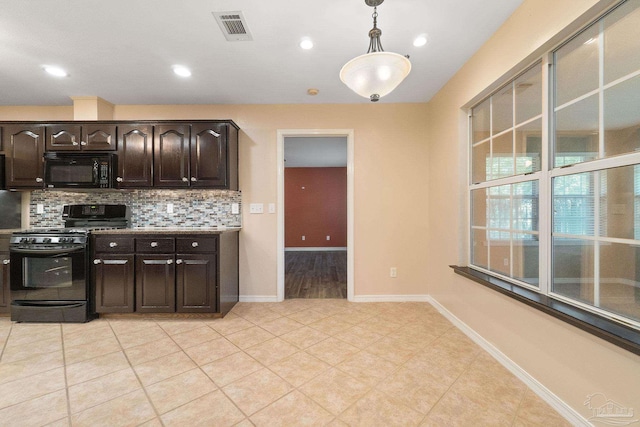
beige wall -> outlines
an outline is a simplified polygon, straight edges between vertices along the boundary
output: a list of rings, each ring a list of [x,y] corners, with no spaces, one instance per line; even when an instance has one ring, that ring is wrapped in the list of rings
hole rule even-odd
[[[240,262],[241,296],[276,298],[276,224],[276,214],[248,215],[248,203],[275,203],[277,195],[277,171],[276,150],[278,129],[354,129],[355,243],[354,292],[356,296],[383,295],[426,295],[427,272],[425,259],[426,245],[425,237],[427,225],[425,220],[427,208],[426,104],[379,104],[351,105],[237,105],[115,106],[113,120],[171,119],[232,119],[240,126],[240,185],[244,207]],[[18,113],[11,107],[0,107],[0,120],[73,120],[73,107],[47,107],[20,108]],[[397,267],[398,278],[389,278],[389,267]]]
[[[429,164],[428,265],[429,273],[428,292],[438,302],[481,335],[522,368],[587,419],[592,414],[583,404],[589,394],[600,392],[624,406],[640,411],[640,358],[580,330],[454,274],[448,264],[466,264],[466,213],[468,206],[466,199],[466,169],[467,165],[466,114],[461,108],[547,42],[568,25],[592,7],[602,7],[603,3],[590,0],[557,1],[553,0],[526,0],[523,4],[487,43],[458,72],[429,103]]]

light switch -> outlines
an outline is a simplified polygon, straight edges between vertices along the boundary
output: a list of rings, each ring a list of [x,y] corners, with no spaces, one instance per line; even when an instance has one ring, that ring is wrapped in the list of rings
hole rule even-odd
[[[174,212],[174,204],[172,203],[167,203],[167,214],[168,212],[170,214]]]
[[[264,211],[264,204],[262,203],[254,203],[250,204],[250,213],[253,214],[262,214]]]
[[[232,203],[231,206],[231,213],[234,214],[239,214],[239,203]]]

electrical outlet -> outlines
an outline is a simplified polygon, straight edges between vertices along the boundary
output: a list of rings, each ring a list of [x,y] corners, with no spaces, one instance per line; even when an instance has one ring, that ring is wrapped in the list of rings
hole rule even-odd
[[[508,266],[509,264],[509,260],[508,258],[504,258],[503,261],[504,266]]]
[[[42,204],[37,204],[36,207],[36,213],[39,214],[43,214],[44,212],[44,205]]]
[[[239,214],[240,209],[239,204],[240,203],[232,203],[231,206],[231,213],[234,214]]]
[[[272,214],[276,213],[276,207],[275,203],[269,203],[268,207],[268,211],[271,215]]]
[[[305,241],[306,236],[304,235],[302,235],[301,238],[302,241]]]
[[[250,214],[262,214],[264,211],[264,204],[262,203],[251,203],[250,206]]]
[[[167,203],[167,213],[171,214],[174,213],[174,204],[172,203]]]
[[[395,267],[391,267],[390,270],[390,277],[392,278],[396,278],[397,276],[397,268]]]
[[[328,241],[330,240],[330,236],[328,234],[326,237],[327,242]]]

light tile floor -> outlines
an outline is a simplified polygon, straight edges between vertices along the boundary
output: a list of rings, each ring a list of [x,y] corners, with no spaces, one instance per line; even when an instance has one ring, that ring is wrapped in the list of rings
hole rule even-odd
[[[334,426],[471,426],[490,425],[519,426],[561,426],[570,425],[520,381],[464,335],[427,303],[350,303],[344,300],[296,300],[274,303],[240,303],[223,319],[185,319],[119,318],[99,319],[86,324],[16,324],[0,318],[0,425],[5,426],[269,426],[325,425]]]

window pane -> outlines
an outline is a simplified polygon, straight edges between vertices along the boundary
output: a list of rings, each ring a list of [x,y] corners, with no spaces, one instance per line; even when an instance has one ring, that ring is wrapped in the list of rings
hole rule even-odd
[[[472,225],[477,226],[486,227],[487,211],[487,201],[488,189],[481,189],[477,190],[472,190]]]
[[[513,247],[513,267],[513,277],[520,280],[535,286],[539,286],[539,242],[536,236],[529,234],[522,233],[520,234],[514,234]]]
[[[508,276],[510,276],[510,245],[511,233],[507,232],[500,232],[495,236],[497,237],[490,240],[490,259],[489,270]]]
[[[488,165],[490,165],[490,141],[486,141],[472,148],[472,183],[482,182],[487,180],[487,173]]]
[[[492,134],[494,135],[512,127],[513,127],[513,94],[512,83],[506,87],[502,89],[496,94],[492,96]]]
[[[577,235],[587,235],[592,236],[594,233],[594,204],[593,179],[593,173],[582,173],[553,178],[553,229],[554,233]]]
[[[599,295],[600,307],[609,311],[629,317],[636,320],[640,320],[640,284],[639,279],[640,247],[614,243],[600,243],[600,291]]]
[[[599,84],[599,78],[598,25],[593,25],[554,53],[555,73],[555,106],[559,106],[597,89]]]
[[[640,181],[640,169],[634,165],[599,171],[601,185],[600,206],[601,224],[600,235],[606,237],[629,239],[638,239],[636,231],[640,226],[640,213],[636,207],[640,196],[637,186]]]
[[[538,182],[536,181],[531,181],[513,185],[513,221],[512,228],[516,230],[529,231],[538,231]],[[524,236],[529,238],[532,236]]]
[[[605,141],[605,150],[606,156],[610,156],[637,151],[640,147],[640,77],[636,77],[618,84],[604,91],[604,119]]]
[[[516,117],[516,124],[518,124],[535,117],[541,114],[542,110],[542,83],[541,66],[539,63],[515,81]]]
[[[593,242],[587,240],[558,238],[553,237],[553,276],[552,291],[561,295],[580,301],[591,304],[594,302],[594,264],[594,251]]]
[[[580,153],[580,162],[594,159],[598,157],[598,136],[599,130],[598,109],[598,96],[595,95],[562,109],[555,114],[556,141],[554,153],[554,166],[557,167],[577,162],[568,162],[562,158],[571,153]]]
[[[488,248],[487,231],[482,229],[473,229],[471,239],[471,252],[472,264],[484,268],[488,268]]]
[[[511,185],[504,185],[502,186],[492,187],[488,189],[489,195],[488,224],[489,228],[494,229],[498,229],[509,230],[511,227]],[[499,238],[497,232],[490,232],[490,238]]]
[[[542,120],[538,119],[520,127],[516,128],[515,137],[516,170],[515,174],[521,174],[535,172],[539,171],[541,167],[541,149],[542,141],[541,137],[542,133]]]
[[[640,39],[640,9],[637,2],[628,1],[604,18],[604,24],[605,28],[604,37],[604,82],[607,84],[617,79],[640,69],[640,46],[638,42]]]
[[[472,142],[478,142],[490,137],[490,99],[488,99],[472,109]]]
[[[492,157],[492,165],[490,173],[490,179],[495,179],[514,175],[513,141],[513,132],[508,132],[492,139],[492,146],[493,150]]]

